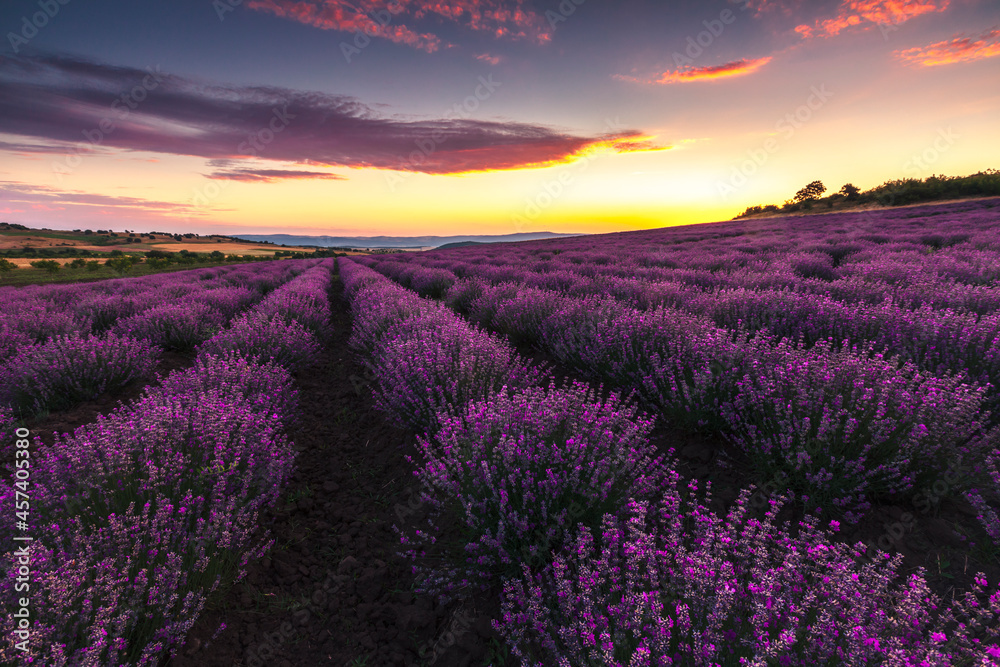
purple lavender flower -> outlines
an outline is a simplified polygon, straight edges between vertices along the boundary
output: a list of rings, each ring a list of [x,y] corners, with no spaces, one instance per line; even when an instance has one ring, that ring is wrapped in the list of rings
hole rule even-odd
[[[487,585],[504,576],[517,575],[525,562],[540,570],[579,522],[597,529],[604,513],[618,513],[630,498],[652,498],[659,493],[667,463],[646,440],[654,421],[613,395],[603,400],[585,386],[577,384],[567,388],[531,388],[511,393],[502,390],[485,401],[474,401],[458,416],[441,415],[441,430],[418,441],[426,462],[417,472],[433,512],[428,528],[403,538],[414,558],[441,538],[439,526],[447,516],[457,516],[464,549],[442,554],[450,562],[429,571],[421,586],[442,595],[466,586]]]
[[[745,489],[726,518],[722,520],[696,499],[684,499],[670,485],[659,504],[632,502],[625,520],[608,514],[599,531],[582,525],[575,539],[541,575],[524,568],[522,577],[505,582],[500,621],[493,621],[524,665],[716,665],[775,664],[797,666],[828,664],[903,665],[988,664],[987,647],[996,646],[1000,632],[1000,590],[986,601],[980,585],[941,614],[920,570],[905,580],[899,572],[901,556],[880,558],[868,564],[861,559],[863,547],[832,542],[829,531],[818,528],[815,518],[807,519],[794,536],[774,523],[782,501],[775,501],[762,520],[751,516],[747,508],[750,491]],[[943,630],[958,620],[967,623],[947,636]]]
[[[149,377],[156,365],[161,350],[146,341],[110,334],[100,336],[72,334],[53,337],[46,343],[26,347],[0,367],[0,404],[7,404],[18,414],[23,416],[34,415],[44,411],[64,409],[82,401],[94,398],[107,391],[114,391],[133,381]]]
[[[145,310],[138,314],[119,320],[111,330],[117,334],[147,341],[166,350],[177,351],[189,351],[212,336],[222,328],[224,321],[223,317],[206,304],[193,302],[167,304]]]
[[[270,317],[256,313],[247,313],[233,320],[229,328],[207,340],[197,348],[198,355],[209,354],[224,355],[231,352],[262,363],[273,361],[293,371],[313,363],[322,349],[313,334],[297,321],[289,321],[279,316]]]

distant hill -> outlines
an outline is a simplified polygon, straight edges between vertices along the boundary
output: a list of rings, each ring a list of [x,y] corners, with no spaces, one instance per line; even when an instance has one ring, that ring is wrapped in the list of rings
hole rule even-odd
[[[465,247],[477,245],[482,245],[482,242],[474,241],[465,241],[461,242],[448,243],[438,247],[435,249],[444,249]]]
[[[366,237],[345,237],[278,234],[261,235],[253,234],[236,234],[235,238],[257,242],[269,242],[279,245],[309,246],[351,248],[434,248],[457,243],[489,243],[527,241],[578,236],[578,234],[562,234],[545,232],[519,233],[503,235],[437,236],[397,237],[388,236]]]

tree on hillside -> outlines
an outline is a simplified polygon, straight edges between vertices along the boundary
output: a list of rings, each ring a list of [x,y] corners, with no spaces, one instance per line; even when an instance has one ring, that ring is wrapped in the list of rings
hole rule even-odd
[[[128,272],[137,261],[135,257],[131,255],[126,255],[124,256],[112,257],[104,264],[109,268],[121,275],[123,275]]]
[[[860,193],[860,189],[852,184],[848,183],[843,185],[838,194],[844,195],[848,201],[852,201],[857,199]]]
[[[31,266],[36,268],[45,270],[50,273],[55,273],[59,271],[61,267],[60,263],[53,260],[37,260],[30,263]]]
[[[16,264],[6,259],[0,259],[0,273],[7,273],[18,268]]]
[[[826,188],[821,181],[816,180],[810,183],[796,193],[794,201],[798,202],[802,202],[814,200],[820,197],[826,190]]]

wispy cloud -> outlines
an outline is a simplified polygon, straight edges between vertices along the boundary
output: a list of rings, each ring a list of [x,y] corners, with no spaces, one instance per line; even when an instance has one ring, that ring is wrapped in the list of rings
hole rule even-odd
[[[160,214],[197,212],[195,208],[189,204],[170,202],[123,196],[113,196],[70,190],[63,190],[46,186],[33,185],[14,181],[0,181],[0,193],[5,201],[12,204],[28,206],[37,210],[96,209],[125,209],[134,212],[156,213]]]
[[[614,75],[618,79],[638,83],[663,85],[708,80],[714,80],[747,75],[757,71],[772,60],[771,56],[754,59],[743,59],[719,65],[668,70],[652,77],[645,78],[622,75]]]
[[[896,51],[894,55],[908,65],[928,67],[975,61],[1000,56],[1000,28],[994,28],[976,36],[957,36],[950,40],[941,41],[926,46]]]
[[[389,169],[441,174],[540,167],[569,161],[609,141],[609,136],[579,136],[539,124],[462,118],[458,112],[444,118],[416,119],[384,115],[354,97],[273,87],[214,86],[160,73],[158,86],[133,110],[111,106],[120,92],[138,85],[147,71],[50,56],[29,59],[14,57],[0,59],[0,125],[8,135],[95,147],[247,161],[259,156],[270,161],[340,167]],[[628,130],[612,137],[619,142],[644,136],[640,130]],[[422,154],[421,160],[411,159],[415,152]],[[30,145],[19,140],[19,150]]]
[[[898,25],[921,15],[943,11],[949,7],[951,0],[843,0],[835,16],[817,20],[812,26],[803,24],[794,29],[804,38],[810,38],[814,36],[832,36],[853,28],[865,30],[888,25]]]
[[[502,60],[501,56],[492,55],[487,53],[483,53],[475,56],[476,59],[487,63],[493,65],[498,65]]]
[[[283,180],[306,180],[311,179],[348,180],[343,176],[333,173],[304,170],[268,169],[239,168],[241,169],[217,170],[207,175],[208,178],[219,180],[231,180],[249,182],[271,182]]]
[[[442,39],[433,33],[409,27],[431,16],[451,21],[476,31],[487,32],[498,38],[528,39],[541,43],[551,39],[551,28],[546,19],[525,5],[524,0],[440,0],[436,2],[417,2],[413,0],[252,0],[246,4],[251,9],[267,12],[322,29],[362,33],[433,53],[444,45]]]

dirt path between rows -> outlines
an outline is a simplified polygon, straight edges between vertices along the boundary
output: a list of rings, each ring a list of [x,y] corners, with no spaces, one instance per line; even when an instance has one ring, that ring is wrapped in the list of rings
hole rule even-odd
[[[493,657],[500,645],[489,623],[495,612],[496,595],[482,597],[494,603],[437,605],[430,597],[413,595],[414,577],[409,563],[395,553],[399,543],[392,524],[411,524],[421,518],[418,488],[407,453],[417,459],[414,434],[393,427],[374,409],[361,363],[347,346],[351,318],[338,280],[331,301],[334,336],[317,365],[299,374],[300,423],[289,432],[299,451],[296,470],[279,506],[262,520],[276,541],[269,556],[250,566],[247,577],[202,614],[179,655],[163,667],[310,667],[321,665],[382,667],[395,666],[473,667],[504,664]],[[222,622],[227,627],[212,639]]]

